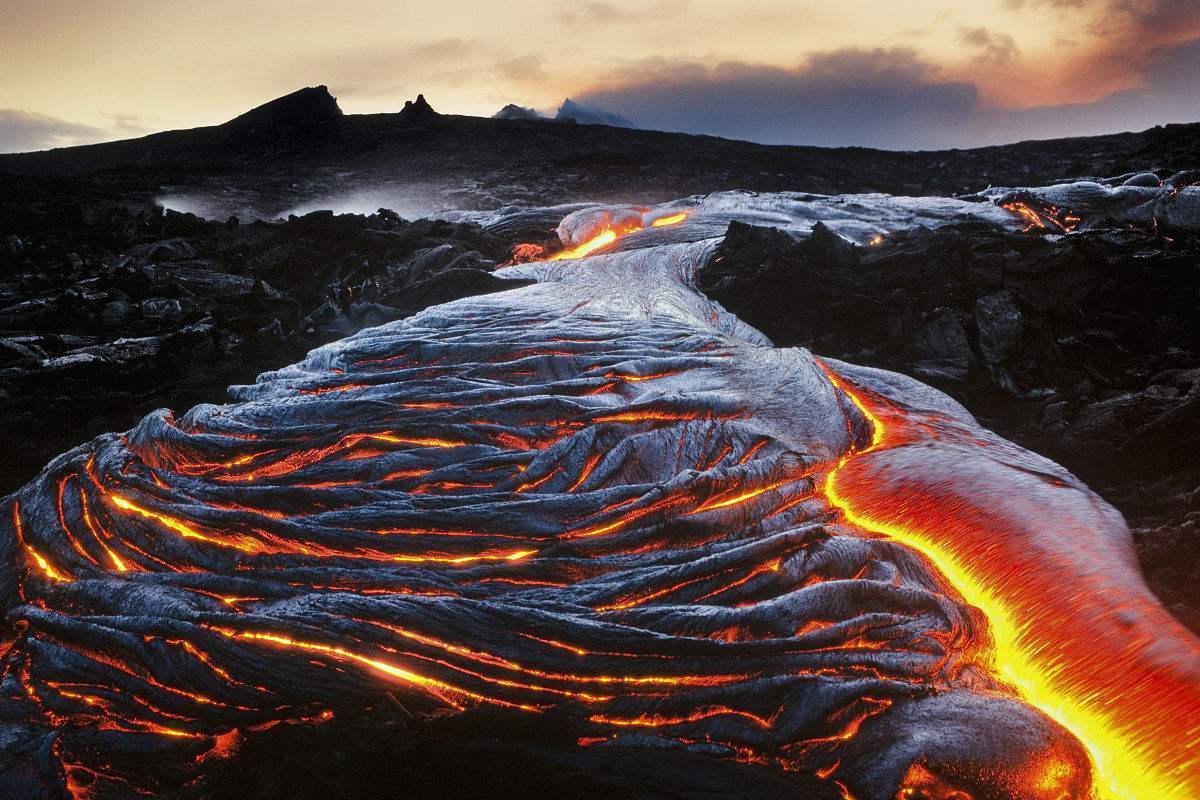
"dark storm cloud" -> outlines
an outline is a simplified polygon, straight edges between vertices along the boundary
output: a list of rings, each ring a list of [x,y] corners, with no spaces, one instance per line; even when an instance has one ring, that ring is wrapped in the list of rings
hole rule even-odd
[[[113,137],[114,132],[126,135],[134,135],[145,131],[132,116],[122,115],[115,119],[113,129],[101,128],[67,121],[41,114],[15,109],[0,109],[0,152],[21,152],[98,141]]]
[[[1181,43],[1152,49],[1147,55],[1146,77],[1149,85],[1157,91],[1195,102],[1200,93],[1200,37]]]
[[[654,60],[639,63],[614,77],[614,84],[582,93],[580,102],[629,117],[641,127],[709,134],[767,142],[878,146],[891,148],[946,146],[955,142],[941,134],[967,125],[979,102],[975,85],[941,78],[937,68],[920,58],[912,49],[888,49],[845,49],[811,55],[802,66],[793,69],[731,61],[712,66]]]

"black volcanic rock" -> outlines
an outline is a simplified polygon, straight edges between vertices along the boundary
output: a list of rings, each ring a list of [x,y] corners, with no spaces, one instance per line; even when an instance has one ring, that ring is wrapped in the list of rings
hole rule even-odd
[[[415,100],[406,100],[403,108],[400,114],[411,117],[437,116],[437,113],[425,99],[423,94],[419,94]]]
[[[363,712],[336,716],[322,725],[280,725],[246,737],[234,757],[209,763],[209,770],[181,791],[180,800],[258,800],[265,797],[286,797],[292,800],[351,800],[394,797],[396,786],[405,786],[405,796],[430,800],[459,800],[490,796],[528,800],[655,800],[684,797],[694,800],[740,800],[752,794],[758,800],[833,800],[845,796],[826,783],[803,773],[777,773],[762,765],[714,758],[679,747],[574,747],[565,721],[541,719],[543,728],[485,711],[475,713],[467,724],[455,719],[424,722],[414,719],[395,699]]]
[[[0,495],[16,487],[40,464],[76,441],[110,429],[124,429],[149,410],[165,405],[180,408],[221,397],[230,384],[243,383],[320,345],[366,327],[406,317],[434,304],[521,284],[496,278],[491,271],[507,257],[514,241],[462,224],[424,220],[408,222],[387,211],[368,217],[317,212],[278,223],[228,224],[162,210],[133,211],[66,198],[39,199],[0,178],[0,340]]]
[[[343,116],[343,112],[325,85],[301,89],[256,107],[226,123],[225,126],[242,126],[272,124],[283,124],[306,120],[335,118]]]

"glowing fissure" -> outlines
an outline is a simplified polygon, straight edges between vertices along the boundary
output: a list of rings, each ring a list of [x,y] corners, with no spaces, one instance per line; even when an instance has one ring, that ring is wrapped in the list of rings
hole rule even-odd
[[[442,700],[447,700],[439,692],[445,692],[482,702],[530,711],[539,711],[537,707],[531,705],[512,703],[502,699],[485,696],[414,672],[397,666],[385,660],[369,657],[338,646],[298,640],[282,635],[265,632],[224,630],[216,631],[230,637],[262,642],[288,649],[296,649],[328,655],[337,659],[357,663],[389,677],[426,689]]]
[[[1035,230],[1048,230],[1063,233],[1068,233],[1076,230],[1081,221],[1081,217],[1068,211],[1063,211],[1053,204],[1035,201],[1031,199],[1027,201],[1013,201],[1002,203],[1001,206],[1023,220],[1027,224],[1023,232],[1029,232]]]

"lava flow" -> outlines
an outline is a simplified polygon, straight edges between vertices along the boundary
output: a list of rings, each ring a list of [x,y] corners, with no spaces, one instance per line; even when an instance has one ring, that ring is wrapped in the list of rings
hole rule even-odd
[[[591,226],[592,231],[583,241],[545,257],[543,249],[536,245],[518,244],[514,250],[514,262],[545,260],[555,261],[583,258],[611,244],[621,237],[648,227],[657,228],[679,225],[687,219],[687,211],[663,216],[655,216],[655,212],[648,208],[637,208],[620,215],[605,211]]]
[[[872,443],[828,474],[824,492],[850,523],[920,551],[965,600],[986,614],[993,641],[989,667],[1025,699],[1065,726],[1087,747],[1097,771],[1097,796],[1119,800],[1186,800],[1200,796],[1200,647],[1146,590],[1123,544],[1103,537],[1104,522],[1085,496],[1073,503],[1054,502],[1056,494],[1081,492],[1040,473],[1015,478],[1004,494],[976,492],[975,487],[944,482],[936,469],[907,470],[902,482],[885,475],[890,466],[913,463],[905,448],[921,448],[920,460],[934,459],[939,448],[981,473],[994,469],[986,452],[1001,442],[978,442],[960,426],[906,411],[876,394],[851,387],[827,369],[831,380],[871,422]],[[1074,577],[1068,584],[1054,585],[1044,567],[1047,562]],[[921,428],[936,428],[936,444]]]
[[[0,728],[0,795],[171,796],[168,774],[183,784],[246,734],[287,719],[323,723],[332,707],[352,711],[399,699],[417,729],[476,706],[538,720],[546,711],[581,746],[669,747],[811,775],[860,800],[920,796],[1022,800],[1087,799],[1094,777],[1112,797],[1177,800],[1196,796],[1197,644],[1152,599],[1137,575],[1122,520],[1060,468],[985,432],[948,398],[899,376],[816,359],[804,349],[779,349],[696,292],[688,277],[712,255],[714,244],[672,242],[584,261],[534,286],[461,299],[397,323],[364,330],[235,391],[238,403],[150,414],[124,435],[105,435],[60,457],[5,504],[0,522],[0,597],[16,632],[5,643]],[[681,223],[628,208],[572,220],[571,229],[609,234]],[[154,769],[138,766],[151,739]]]

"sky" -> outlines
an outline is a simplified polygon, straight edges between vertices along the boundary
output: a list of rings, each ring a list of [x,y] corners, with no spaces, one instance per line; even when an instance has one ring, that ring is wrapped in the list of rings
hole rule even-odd
[[[966,147],[1028,139],[1111,132],[1200,119],[1200,0],[642,0],[438,2],[403,0],[203,0],[0,0],[0,153],[132,137],[156,131],[220,123],[262,102],[305,86],[327,84],[346,113],[394,112],[420,91],[442,113],[490,115],[508,102],[552,112],[565,97],[625,116],[644,128],[703,133],[770,143],[867,146],[903,149]]]

